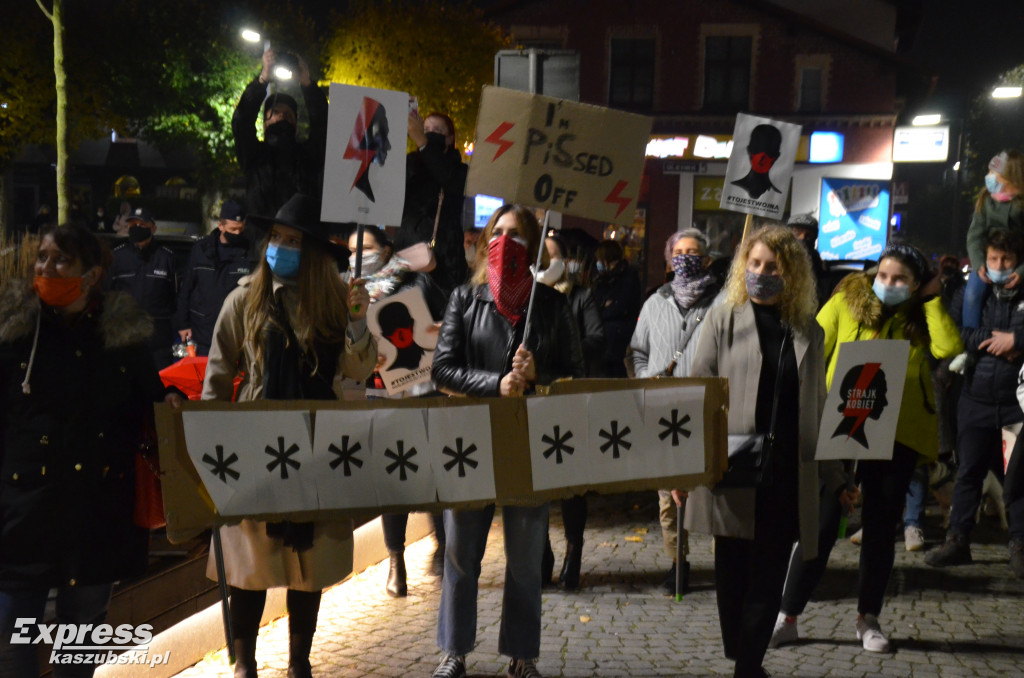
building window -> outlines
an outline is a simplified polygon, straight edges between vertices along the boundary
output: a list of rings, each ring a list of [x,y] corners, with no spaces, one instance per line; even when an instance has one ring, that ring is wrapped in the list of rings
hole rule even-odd
[[[799,100],[798,111],[809,113],[818,113],[822,111],[823,93],[823,76],[822,69],[817,67],[800,68],[799,87]]]
[[[704,81],[704,109],[723,112],[736,112],[749,108],[751,72],[752,38],[748,36],[705,36]]]
[[[633,110],[651,110],[653,106],[654,90],[655,41],[651,39],[635,39],[613,38],[610,42],[610,63],[609,106]]]

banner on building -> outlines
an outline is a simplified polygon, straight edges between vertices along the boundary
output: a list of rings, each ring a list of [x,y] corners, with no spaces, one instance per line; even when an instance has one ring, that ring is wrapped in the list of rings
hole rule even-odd
[[[720,208],[772,219],[781,219],[785,209],[790,183],[800,139],[801,126],[795,124],[744,114],[738,114],[733,135],[734,143],[727,167]]]
[[[468,173],[466,193],[499,196],[508,201],[612,223],[625,225],[632,222],[639,195],[645,150],[652,123],[648,117],[565,100],[496,87],[486,86],[483,90],[477,124],[474,154]]]

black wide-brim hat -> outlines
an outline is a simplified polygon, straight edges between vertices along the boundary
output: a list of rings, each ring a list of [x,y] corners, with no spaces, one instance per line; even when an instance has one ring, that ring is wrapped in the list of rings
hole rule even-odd
[[[293,228],[312,238],[333,254],[347,257],[348,251],[329,240],[330,227],[319,219],[321,210],[320,201],[314,197],[306,194],[296,193],[286,202],[282,205],[274,216],[252,215],[248,217],[247,223],[253,223],[267,234],[275,223]]]

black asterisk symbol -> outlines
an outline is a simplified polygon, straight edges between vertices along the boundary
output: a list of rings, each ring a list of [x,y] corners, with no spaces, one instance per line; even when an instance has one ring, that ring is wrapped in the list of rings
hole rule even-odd
[[[400,480],[403,481],[407,480],[406,471],[406,467],[414,474],[418,469],[418,465],[409,460],[418,453],[413,446],[406,452],[404,449],[404,441],[399,440],[396,444],[397,452],[393,452],[390,448],[386,449],[384,456],[396,461],[386,467],[386,471],[390,474],[397,468],[399,471]]]
[[[545,433],[541,438],[542,442],[547,443],[550,447],[543,452],[543,456],[548,459],[553,453],[556,458],[556,464],[563,463],[562,454],[572,455],[575,448],[567,444],[567,441],[573,437],[572,431],[566,431],[563,436],[560,433],[560,426],[556,424],[553,428],[553,437]]]
[[[674,447],[679,445],[679,435],[690,438],[691,432],[683,427],[690,421],[690,417],[687,413],[680,421],[678,418],[678,409],[671,409],[671,422],[662,416],[659,420],[659,424],[665,427],[663,431],[658,436],[660,440],[665,440],[670,434],[672,437],[671,445]]]
[[[467,465],[474,469],[478,466],[478,462],[470,458],[470,455],[477,451],[477,446],[471,443],[467,448],[463,449],[463,437],[456,437],[456,451],[446,446],[442,450],[443,454],[453,458],[444,464],[445,471],[451,470],[454,466],[458,465],[458,473],[459,477],[465,477],[466,473],[465,468]]]
[[[268,445],[265,449],[265,453],[275,458],[265,466],[269,472],[273,472],[276,467],[280,465],[281,479],[288,479],[288,465],[295,469],[300,469],[301,463],[290,458],[298,452],[299,448],[297,444],[293,444],[285,450],[284,437],[278,436],[278,448],[276,449]]]
[[[233,452],[225,460],[224,453],[224,447],[216,444],[215,448],[217,457],[215,459],[208,454],[204,454],[202,458],[203,462],[211,466],[210,471],[227,485],[227,475],[236,480],[240,478],[239,472],[232,469],[230,466],[239,460],[237,454]]]
[[[599,447],[603,454],[610,448],[612,449],[613,458],[617,460],[620,456],[620,447],[627,451],[631,448],[631,444],[625,437],[632,431],[628,425],[619,432],[617,420],[612,420],[610,424],[610,432],[603,429],[599,430],[599,436],[608,440]]]
[[[333,471],[340,465],[344,464],[343,473],[347,477],[352,475],[351,465],[361,468],[363,464],[362,460],[358,459],[355,455],[361,448],[361,444],[357,441],[350,448],[348,435],[343,435],[341,441],[342,446],[340,449],[333,443],[329,444],[328,451],[338,456],[328,464]]]

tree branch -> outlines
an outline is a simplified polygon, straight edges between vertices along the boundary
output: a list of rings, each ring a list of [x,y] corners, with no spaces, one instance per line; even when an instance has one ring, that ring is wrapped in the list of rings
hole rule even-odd
[[[46,9],[41,0],[36,0],[37,4],[45,16],[52,22],[53,18],[52,14]]]

